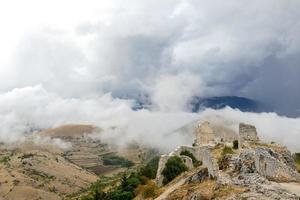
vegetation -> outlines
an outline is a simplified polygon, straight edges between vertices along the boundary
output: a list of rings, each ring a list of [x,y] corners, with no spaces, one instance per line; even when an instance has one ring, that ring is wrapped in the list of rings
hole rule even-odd
[[[43,181],[50,181],[55,179],[55,177],[51,175],[49,175],[41,171],[37,171],[36,169],[27,169],[26,172],[27,176],[28,175],[35,180],[40,181],[38,180]]]
[[[32,153],[26,153],[24,154],[20,157],[19,158],[23,159],[21,160],[25,159],[30,158],[34,156]]]
[[[10,161],[10,157],[8,156],[3,156],[1,157],[0,158],[0,163],[6,164]]]
[[[110,165],[124,167],[131,167],[135,164],[133,162],[122,157],[115,155],[109,154],[111,155],[104,155],[102,158],[103,164],[106,165]]]
[[[136,190],[135,189],[136,194],[140,194],[142,197],[147,199],[148,198],[153,198],[157,196],[158,192],[158,188],[155,183],[155,182],[150,180],[144,185],[139,185]]]
[[[234,154],[234,152],[231,147],[229,147],[225,146],[223,149],[221,154],[217,161],[220,168],[221,169],[225,168],[226,167],[225,156],[229,154]]]
[[[183,150],[180,154],[180,155],[184,155],[190,157],[192,159],[193,165],[194,167],[198,167],[198,166],[202,165],[202,162],[197,160],[194,155],[190,152],[186,150],[184,152]]]
[[[294,158],[296,165],[297,170],[300,174],[300,153],[296,153],[292,156],[294,156]]]
[[[139,175],[142,176],[146,177],[150,179],[154,179],[156,176],[157,171],[158,167],[159,157],[157,156],[153,158],[144,166],[140,168],[142,169],[139,170]]]
[[[169,158],[164,169],[163,168],[162,174],[164,175],[163,184],[166,184],[173,180],[173,179],[179,175],[183,172],[188,170],[187,166],[185,165],[181,159],[177,156],[172,156],[174,157]]]
[[[233,143],[233,149],[238,149],[238,144],[239,146],[238,141],[239,140],[234,140]]]
[[[92,186],[91,186],[90,190],[90,194],[81,197],[81,200],[129,200],[133,199],[136,195],[135,191],[137,187],[141,184],[142,184],[141,177],[136,173],[132,173],[128,176],[125,172],[119,181],[119,184],[116,186],[111,187],[110,190],[106,191],[108,184],[103,182],[99,181]]]

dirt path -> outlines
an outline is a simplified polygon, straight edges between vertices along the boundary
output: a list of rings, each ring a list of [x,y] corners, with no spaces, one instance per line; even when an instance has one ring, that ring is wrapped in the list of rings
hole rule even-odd
[[[185,181],[190,177],[187,177],[183,178],[176,183],[168,187],[160,196],[153,200],[162,200],[166,199],[167,196],[175,190],[185,183]]]
[[[294,183],[290,182],[292,183],[275,183],[276,186],[282,189],[286,190],[295,194],[299,196],[300,196],[300,184],[298,183]]]

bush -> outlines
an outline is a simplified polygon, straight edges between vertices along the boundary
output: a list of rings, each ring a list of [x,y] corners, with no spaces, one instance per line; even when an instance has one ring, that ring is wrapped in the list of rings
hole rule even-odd
[[[116,155],[106,155],[102,157],[103,164],[106,165],[111,165],[125,167],[131,167],[135,164],[133,162],[122,157],[120,157]]]
[[[148,181],[146,185],[139,185],[137,189],[136,190],[136,194],[141,194],[143,198],[154,198],[157,194],[158,188],[155,183],[156,182],[150,181]]]
[[[188,170],[187,166],[185,165],[181,159],[177,156],[172,156],[174,157],[169,158],[164,169],[163,169],[162,173],[164,177],[163,182],[163,184],[166,184],[173,180],[173,179],[179,175],[183,172]]]
[[[294,160],[296,164],[296,168],[299,173],[300,173],[300,153],[296,153],[293,155],[294,159]]]
[[[134,197],[133,193],[131,192],[124,191],[120,190],[115,190],[113,191],[108,193],[108,199],[113,200],[132,200]]]
[[[300,153],[295,153],[294,155],[294,159],[297,164],[300,164]]]
[[[184,152],[183,150],[180,154],[180,155],[184,155],[190,157],[192,160],[194,168],[195,167],[202,165],[202,162],[197,160],[194,155],[190,152],[186,150]]]
[[[233,154],[234,154],[234,152],[231,147],[224,146],[226,147],[223,148],[222,155]]]
[[[2,156],[4,157],[0,157],[0,163],[2,163],[6,164],[10,161],[10,157],[8,156]]]
[[[239,146],[238,141],[239,140],[234,140],[233,143],[233,149],[238,149],[238,144]]]
[[[147,166],[145,166],[140,169],[139,174],[140,176],[144,176],[150,179],[154,179],[156,176],[157,171],[158,167],[159,157],[157,157],[159,156],[155,157],[149,161],[146,165]]]

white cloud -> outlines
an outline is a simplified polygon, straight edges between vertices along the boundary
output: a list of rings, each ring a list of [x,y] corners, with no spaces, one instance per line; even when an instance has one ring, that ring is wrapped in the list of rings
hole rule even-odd
[[[299,32],[300,4],[298,0],[285,1],[257,0],[246,3],[239,1],[225,2],[221,1],[177,0],[130,0],[126,1],[116,0],[107,1],[97,0],[80,1],[60,0],[43,1],[35,0],[22,1],[13,0],[0,2],[0,141],[10,142],[20,139],[24,132],[30,132],[31,128],[46,128],[66,123],[91,123],[106,127],[117,124],[125,138],[135,138],[147,139],[153,135],[158,136],[153,140],[159,143],[161,133],[171,130],[208,113],[195,114],[185,113],[187,101],[193,96],[240,95],[264,101],[268,104],[273,104],[278,112],[292,116],[299,116],[300,99],[299,58],[300,48]],[[295,148],[294,137],[298,138],[298,119],[280,117],[274,114],[264,114],[258,115],[225,109],[216,113],[231,117],[234,121],[251,119],[266,131],[266,136],[271,136]],[[145,93],[151,96],[155,111],[131,111],[131,102],[113,98],[122,96],[135,97]],[[170,146],[177,144],[186,139],[176,136]],[[287,132],[291,133],[292,139],[281,138]],[[260,122],[265,122],[269,126],[263,127]]]
[[[154,80],[154,86],[152,90],[152,100],[156,107],[161,111],[177,111],[188,110],[188,106],[187,104],[192,97],[196,95],[200,96],[203,91],[203,87],[201,83],[200,77],[194,74],[185,72],[175,75],[166,75],[158,76],[156,80]]]

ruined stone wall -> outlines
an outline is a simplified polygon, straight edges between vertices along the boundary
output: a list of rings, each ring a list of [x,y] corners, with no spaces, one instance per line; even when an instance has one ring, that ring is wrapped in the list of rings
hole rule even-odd
[[[164,177],[162,174],[162,172],[164,169],[167,162],[170,157],[169,155],[162,155],[159,160],[157,172],[156,177],[156,182],[157,186],[160,186],[158,187],[162,186],[163,181]]]
[[[190,170],[194,168],[192,159],[190,157],[183,155],[180,156],[180,157],[186,166],[187,166],[188,170]]]
[[[180,146],[172,152],[171,152],[167,155],[163,155],[161,156],[159,161],[158,168],[156,176],[156,184],[159,186],[161,186],[164,178],[162,174],[163,169],[164,169],[168,159],[173,156],[177,156],[180,157],[188,168],[191,169],[194,167],[193,164],[192,160],[190,157],[183,155],[179,155],[184,151],[188,151],[193,154],[198,161],[202,161],[203,159],[203,151],[207,148],[205,147],[196,147],[184,146]]]
[[[257,135],[256,127],[252,125],[241,123],[239,125],[239,148],[243,148],[244,146],[248,146],[249,142],[254,142],[259,141],[259,139]]]
[[[208,147],[206,147],[205,149],[204,147],[202,154],[202,159],[203,157],[202,162],[203,166],[207,167],[210,177],[211,177],[213,178],[218,177],[218,166],[216,162],[214,160]]]
[[[171,151],[171,155],[175,155],[180,156],[181,152],[186,151],[188,151],[194,155],[197,160],[201,161],[202,159],[202,155],[203,147],[199,147],[195,146],[197,147],[185,146],[181,146],[179,147],[172,152]]]

